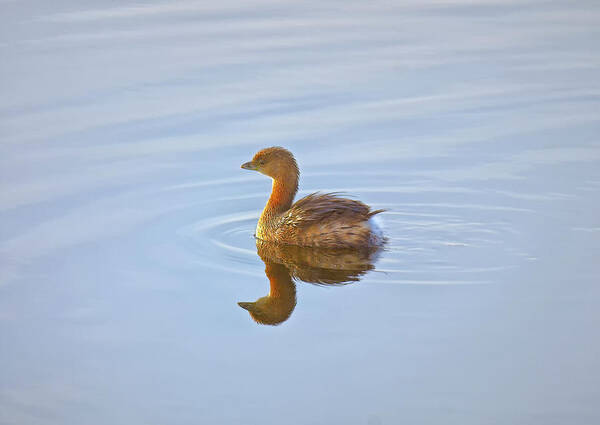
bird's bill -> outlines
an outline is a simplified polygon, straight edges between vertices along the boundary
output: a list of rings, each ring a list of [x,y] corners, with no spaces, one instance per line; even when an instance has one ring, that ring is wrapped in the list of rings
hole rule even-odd
[[[241,166],[242,169],[251,170],[256,170],[257,168],[254,162],[250,161],[243,164]]]

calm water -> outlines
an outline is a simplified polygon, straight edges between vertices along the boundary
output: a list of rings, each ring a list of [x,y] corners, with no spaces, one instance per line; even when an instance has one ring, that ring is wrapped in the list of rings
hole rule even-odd
[[[397,1],[281,2],[272,0],[201,2],[1,1],[0,6],[0,424],[587,424],[600,423],[600,345],[598,341],[600,289],[600,6],[597,1]],[[340,191],[389,212],[380,215],[389,243],[377,258],[330,258],[326,255],[258,250],[252,234],[271,185],[266,177],[239,169],[259,148],[281,144],[294,152],[301,167],[301,196],[317,190]],[[278,326],[257,324],[243,307],[261,298],[262,322],[280,322]],[[265,298],[272,288],[282,296]]]

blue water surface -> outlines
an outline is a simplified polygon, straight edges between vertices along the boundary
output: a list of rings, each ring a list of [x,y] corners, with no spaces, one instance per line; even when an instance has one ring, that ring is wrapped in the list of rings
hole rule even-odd
[[[474,424],[600,424],[600,344],[598,340],[600,285],[600,4],[595,1],[281,1],[20,1],[0,0],[0,424]],[[269,293],[269,281],[252,235],[271,186],[267,177],[238,168],[262,147],[282,145],[294,152],[301,169],[300,194],[338,190],[388,212],[379,215],[389,241],[371,270],[345,286],[295,282],[297,306],[278,327],[258,324],[236,303],[255,300]]]

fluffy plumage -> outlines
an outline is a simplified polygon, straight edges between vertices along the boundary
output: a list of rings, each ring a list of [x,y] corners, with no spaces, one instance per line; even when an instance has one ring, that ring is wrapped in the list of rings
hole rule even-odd
[[[334,193],[313,193],[292,204],[298,188],[299,170],[293,155],[282,147],[271,147],[259,151],[250,162],[243,164],[242,168],[259,171],[273,179],[272,193],[260,217],[256,231],[256,237],[262,240],[295,245],[329,248],[366,248],[383,244],[384,240],[374,232],[369,219],[384,210],[371,211],[369,206],[359,201],[340,197]]]

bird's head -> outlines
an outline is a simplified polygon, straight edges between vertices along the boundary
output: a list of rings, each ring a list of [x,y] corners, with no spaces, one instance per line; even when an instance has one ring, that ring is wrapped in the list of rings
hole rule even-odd
[[[291,174],[297,176],[299,173],[297,164],[295,159],[291,152],[284,148],[280,147],[271,147],[260,150],[256,153],[252,160],[241,165],[241,168],[248,170],[254,170],[273,178],[278,179],[285,178]]]

